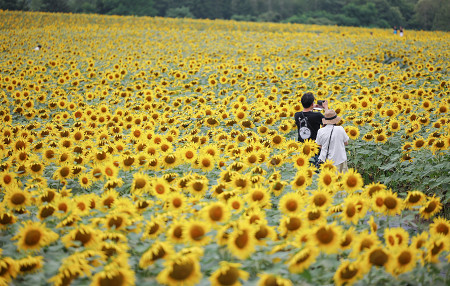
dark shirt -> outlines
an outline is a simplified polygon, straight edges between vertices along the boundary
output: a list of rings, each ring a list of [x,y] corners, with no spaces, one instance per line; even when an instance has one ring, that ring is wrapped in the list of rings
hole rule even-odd
[[[306,116],[308,121],[308,127],[311,131],[311,135],[309,139],[314,140],[316,139],[317,133],[320,128],[322,124],[322,118],[324,118],[324,116],[322,113],[318,112],[308,111],[310,112],[296,112],[294,116],[295,122],[297,126],[297,131],[299,130],[300,126],[300,119],[304,116]],[[302,142],[305,140],[301,139],[298,135],[298,140]]]

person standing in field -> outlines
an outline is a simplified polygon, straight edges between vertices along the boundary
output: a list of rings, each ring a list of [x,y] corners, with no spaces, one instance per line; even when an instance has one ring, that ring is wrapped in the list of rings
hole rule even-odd
[[[337,171],[341,173],[348,171],[346,151],[345,146],[348,145],[349,138],[342,126],[336,126],[341,121],[341,117],[337,116],[336,112],[333,110],[327,110],[324,115],[324,117],[322,120],[324,127],[320,129],[317,134],[316,143],[321,146],[321,150],[319,156],[319,161],[325,162],[327,159],[333,161],[333,165],[337,167]]]
[[[303,109],[301,112],[296,112],[294,115],[295,122],[297,126],[298,136],[298,141],[303,142],[308,139],[315,140],[317,135],[318,131],[322,125],[323,114],[313,110],[328,110],[328,103],[326,100],[318,101],[318,104],[315,104],[315,97],[310,91],[302,95],[301,102]],[[314,164],[316,166],[319,157],[317,153],[313,158]]]
[[[298,136],[298,141],[303,142],[308,139],[315,140],[317,135],[317,133],[322,124],[323,114],[319,112],[315,112],[314,110],[320,110],[324,109],[326,112],[328,109],[328,104],[326,100],[321,101],[320,104],[315,104],[315,97],[310,91],[302,95],[301,102],[303,109],[301,112],[296,112],[294,115],[295,122],[297,126]]]

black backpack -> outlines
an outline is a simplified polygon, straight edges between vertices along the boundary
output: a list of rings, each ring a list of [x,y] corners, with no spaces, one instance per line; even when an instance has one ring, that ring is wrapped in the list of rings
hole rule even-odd
[[[300,139],[305,140],[310,138],[311,136],[311,130],[309,126],[308,119],[306,116],[304,116],[303,112],[301,113],[302,117],[299,117],[299,125],[298,134]]]

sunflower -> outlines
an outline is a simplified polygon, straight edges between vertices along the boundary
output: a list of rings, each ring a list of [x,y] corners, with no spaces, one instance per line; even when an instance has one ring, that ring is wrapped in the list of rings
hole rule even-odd
[[[152,244],[152,245],[141,257],[140,261],[139,262],[139,267],[144,269],[150,266],[160,259],[164,259],[174,254],[175,252],[172,245],[167,242],[163,242],[157,241]]]
[[[219,223],[227,222],[230,216],[230,212],[228,207],[225,203],[219,202],[214,202],[210,204],[209,204],[204,208],[202,210],[202,214],[205,220],[209,222],[214,224]]]
[[[131,187],[131,193],[134,194],[139,194],[139,195],[150,192],[152,190],[151,181],[150,177],[148,175],[141,172],[139,172],[133,174],[133,181]]]
[[[396,276],[400,274],[405,273],[410,271],[416,266],[418,253],[413,247],[402,246],[395,249],[392,259],[393,261],[391,270],[389,272]]]
[[[354,126],[349,126],[345,128],[345,130],[348,135],[350,139],[355,140],[359,138],[360,133],[358,127]]]
[[[54,232],[44,226],[46,225],[39,222],[35,222],[27,221],[23,225],[18,231],[18,233],[11,239],[18,240],[17,244],[19,249],[26,250],[38,250],[44,246],[48,245],[52,243],[57,240],[59,236]]]
[[[11,280],[17,276],[18,268],[18,266],[16,260],[12,259],[12,258],[4,256],[0,258],[0,283],[5,281],[5,283],[0,285],[8,285],[8,283],[12,281]],[[0,254],[1,256],[1,251]]]
[[[301,169],[308,166],[309,164],[309,157],[306,155],[302,153],[293,156],[292,160],[294,163],[294,167],[297,169]]]
[[[314,263],[320,253],[319,248],[315,246],[309,245],[306,246],[306,247],[301,250],[293,256],[287,262],[289,266],[288,265],[289,272],[294,273],[301,273],[306,269],[310,267],[310,265]]]
[[[322,209],[309,205],[304,211],[305,217],[307,220],[309,225],[311,226],[320,224],[326,222],[327,215]]]
[[[197,158],[197,150],[193,145],[189,145],[182,148],[177,151],[177,156],[179,156],[184,163],[190,163],[194,162]]]
[[[183,229],[186,224],[186,223],[185,219],[181,218],[180,218],[170,224],[170,226],[166,233],[167,240],[171,242],[176,244],[179,243],[183,243],[185,242],[185,238],[183,235]]]
[[[439,255],[443,252],[448,251],[450,248],[450,243],[447,237],[441,234],[431,236],[427,243],[426,244],[426,248],[427,250],[425,258],[426,261],[432,263],[439,263]]]
[[[298,192],[302,192],[311,184],[312,180],[309,176],[307,172],[303,171],[305,170],[303,169],[299,171],[298,171],[295,176],[293,180],[291,181],[291,185],[292,189]]]
[[[373,246],[366,250],[366,251],[363,257],[363,261],[368,265],[378,267],[383,267],[388,271],[392,270],[393,257],[392,253],[387,249],[384,248],[380,246]]]
[[[16,259],[18,270],[19,270],[19,274],[24,275],[24,274],[33,273],[38,271],[43,267],[43,263],[44,257],[40,256],[34,256],[36,257],[28,256],[27,257],[17,260]]]
[[[200,153],[197,157],[195,161],[195,167],[199,168],[203,171],[205,172],[209,172],[213,170],[215,167],[215,160],[214,156],[208,153]]]
[[[208,191],[208,187],[209,181],[206,177],[202,176],[197,176],[189,181],[188,184],[188,191],[194,196],[199,197],[203,197],[206,193]]]
[[[325,224],[320,224],[315,227],[312,231],[312,239],[315,243],[320,249],[322,251],[328,254],[337,253],[339,249],[341,238],[342,232],[342,228],[334,223],[329,225]]]
[[[373,232],[369,233],[368,230],[364,230],[356,237],[353,243],[352,250],[350,257],[354,258],[359,257],[359,256],[370,248],[376,246],[380,245],[381,243],[378,238],[377,234]]]
[[[92,226],[88,225],[84,225],[80,224],[82,225],[77,225],[77,227],[73,229],[66,235],[61,239],[64,244],[67,248],[71,247],[75,247],[82,246],[86,248],[89,247],[93,247],[99,242],[100,236],[99,237],[100,231]]]
[[[143,233],[142,238],[143,239],[153,239],[157,238],[160,234],[164,232],[165,222],[163,218],[159,216],[156,216],[147,221],[146,227]]]
[[[266,189],[261,186],[253,186],[253,187],[249,189],[247,194],[246,194],[245,198],[249,205],[256,205],[262,208],[267,208],[271,206],[270,201],[270,194]]]
[[[310,200],[310,204],[315,207],[318,208],[323,209],[327,209],[330,204],[332,203],[333,199],[329,192],[322,189],[317,189],[319,190],[314,191],[309,198]]]
[[[421,217],[428,219],[433,216],[440,211],[442,207],[442,203],[440,201],[440,197],[435,197],[435,195],[432,196],[434,197],[428,197],[427,202],[423,204],[419,211]]]
[[[1,205],[0,206],[0,230],[6,228],[8,228],[8,226],[15,224],[17,220],[16,216],[11,212],[5,211]],[[0,254],[1,256],[1,252]]]
[[[165,196],[165,202],[164,207],[168,210],[170,211],[181,212],[187,207],[187,200],[186,196],[182,193],[176,192],[172,192]]]
[[[165,198],[170,191],[170,186],[168,182],[163,178],[158,177],[151,180],[150,179],[151,186],[150,193],[161,199]]]
[[[165,268],[160,272],[156,278],[157,281],[162,284],[172,286],[184,285],[187,286],[193,286],[197,284],[202,278],[202,274],[200,268],[198,253],[193,252],[189,252],[185,253],[183,251],[173,256],[164,263]]]
[[[17,188],[12,188],[10,189],[6,189],[6,192],[3,199],[3,202],[5,202],[7,207],[12,210],[17,210],[19,211],[24,209],[29,205],[31,204],[31,194],[27,191],[22,190]]]
[[[403,203],[405,206],[405,208],[412,209],[413,207],[422,205],[423,203],[426,199],[426,195],[424,194],[420,191],[409,191]]]
[[[249,257],[253,253],[255,249],[255,228],[246,221],[241,220],[237,223],[235,228],[233,230],[229,235],[227,243],[228,250],[236,257],[240,259],[245,259]]]
[[[239,280],[247,280],[249,276],[249,273],[244,271],[238,268],[242,265],[238,263],[233,263],[225,261],[220,261],[218,269],[212,273],[209,279],[212,286],[220,286],[224,285],[231,286],[238,286],[242,285]]]
[[[355,169],[350,168],[346,173],[342,175],[340,182],[342,185],[343,189],[349,192],[354,192],[358,190],[361,190],[363,186],[363,181],[361,175],[354,170]]]
[[[282,214],[294,214],[300,212],[304,204],[304,202],[303,198],[300,194],[290,192],[292,193],[287,193],[281,198],[279,202],[279,206],[278,206]]]
[[[210,225],[206,223],[203,221],[193,219],[188,221],[187,221],[185,225],[183,227],[183,231],[182,236],[191,244],[195,246],[203,246],[209,243],[211,237],[207,235],[210,229]]]
[[[390,249],[395,249],[398,247],[403,247],[408,245],[409,239],[409,234],[407,231],[400,227],[396,227],[392,228],[385,228],[384,233],[385,242],[386,246]]]
[[[260,275],[257,286],[293,286],[293,284],[290,279],[284,278],[275,274],[269,274],[263,273],[265,274],[258,274],[259,277]]]
[[[444,218],[439,217],[434,219],[432,224],[429,227],[429,231],[432,236],[435,235],[442,235],[445,237],[449,237],[450,239],[450,221]]]
[[[347,223],[358,224],[358,221],[363,217],[364,217],[365,213],[360,213],[358,210],[359,207],[356,200],[357,196],[352,196],[350,195],[344,199],[343,207],[341,215],[341,221],[343,221]]]
[[[304,141],[301,148],[301,152],[309,158],[310,158],[315,155],[318,151],[319,146],[315,142],[314,140],[308,139]]]
[[[279,234],[283,237],[290,236],[295,236],[296,233],[302,229],[302,227],[305,227],[305,223],[303,218],[302,215],[299,215],[294,214],[287,216],[283,216],[280,221],[278,230]]]
[[[119,230],[123,230],[128,226],[132,224],[132,223],[129,219],[127,214],[121,213],[109,212],[105,218],[104,224],[106,228],[111,230],[111,229],[119,231]]]
[[[227,204],[229,207],[233,212],[234,213],[239,213],[244,209],[245,205],[244,199],[239,196],[232,196],[234,197],[230,197],[227,201]]]
[[[53,177],[53,179],[62,181],[63,182],[64,182],[72,177],[72,169],[70,165],[65,164],[61,166],[54,172]]]
[[[330,170],[327,168],[323,168],[321,172],[319,173],[318,182],[319,188],[320,188],[325,191],[329,192],[333,192],[338,189],[338,183],[337,185],[338,177],[335,171]]]
[[[333,277],[334,281],[337,286],[346,285],[351,285],[358,280],[363,277],[368,270],[366,266],[365,268],[362,263],[358,261],[354,262],[351,262],[347,260],[343,260],[340,265],[337,269]]]
[[[119,263],[115,260],[104,267],[102,271],[97,272],[92,278],[91,286],[110,285],[124,286],[128,286],[135,285],[135,273],[131,270],[127,264],[123,263]]]

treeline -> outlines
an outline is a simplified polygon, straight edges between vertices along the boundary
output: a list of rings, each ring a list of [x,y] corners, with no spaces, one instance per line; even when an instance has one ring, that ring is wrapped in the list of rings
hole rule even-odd
[[[397,26],[401,26],[407,29],[440,30],[450,31],[450,0],[294,0],[0,0],[0,9],[7,10],[21,10],[55,12],[92,13],[114,15],[128,15],[195,18],[202,19],[231,19],[241,21],[278,22],[330,25],[374,27],[387,28]]]

